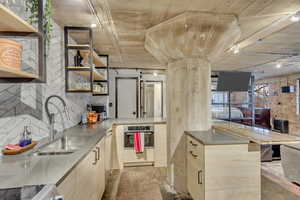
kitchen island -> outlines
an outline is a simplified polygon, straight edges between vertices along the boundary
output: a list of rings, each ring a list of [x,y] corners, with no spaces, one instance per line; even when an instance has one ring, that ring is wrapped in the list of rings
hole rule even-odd
[[[194,200],[216,200],[214,199],[223,200],[240,199],[241,197],[245,200],[261,200],[261,183],[260,160],[260,148],[258,145],[250,143],[249,140],[242,139],[213,129],[208,131],[187,131],[186,149],[187,161],[187,183],[188,191]]]

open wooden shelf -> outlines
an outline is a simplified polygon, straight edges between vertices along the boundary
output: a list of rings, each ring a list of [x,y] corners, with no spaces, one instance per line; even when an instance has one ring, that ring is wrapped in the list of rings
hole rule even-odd
[[[15,14],[10,10],[1,4],[0,5],[0,14],[1,18],[0,23],[0,31],[3,32],[20,32],[37,33],[38,31],[37,29],[21,18]]]
[[[67,90],[69,91],[67,92],[90,92],[91,90],[87,88],[72,88]]]
[[[90,67],[88,66],[69,66],[68,68],[71,72],[72,70],[76,71],[74,70],[81,71],[79,70],[86,71],[90,70]]]
[[[102,61],[101,59],[95,51],[93,51],[93,62],[96,67],[106,67],[106,66]],[[88,59],[89,53],[91,51],[87,50],[81,50],[80,52],[82,56],[84,59]]]
[[[90,47],[90,45],[84,44],[69,44],[66,46],[70,49],[74,49],[77,50],[75,49],[81,50],[79,49],[88,50]]]
[[[69,71],[71,71],[77,74],[85,77],[88,78],[90,77],[90,70],[89,72],[90,67],[70,67],[72,66],[68,67]],[[102,81],[106,80],[105,76],[103,75],[95,69],[93,71],[94,80],[97,81]],[[73,70],[75,71],[72,71]]]
[[[33,74],[21,71],[20,71],[6,67],[2,66],[0,66],[0,78],[33,78],[31,79],[39,78],[39,76],[37,74]]]
[[[107,96],[109,94],[107,93],[97,92],[93,91],[93,96]]]

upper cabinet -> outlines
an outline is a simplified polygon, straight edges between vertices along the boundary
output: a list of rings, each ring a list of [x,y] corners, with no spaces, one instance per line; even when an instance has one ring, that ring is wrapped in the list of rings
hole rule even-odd
[[[0,58],[0,83],[12,83],[35,82],[41,83],[46,82],[45,44],[44,40],[43,25],[43,16],[44,11],[43,4],[43,0],[39,0],[38,11],[38,29],[28,23],[15,13],[8,8],[1,4],[0,5],[0,48],[1,53]],[[29,71],[24,71],[22,66],[23,58],[22,51],[26,51],[27,46],[25,47],[15,39],[27,39],[22,41],[29,42],[31,40],[35,40],[38,47],[37,50],[37,62],[36,60],[37,69]],[[34,73],[31,71],[37,71]]]

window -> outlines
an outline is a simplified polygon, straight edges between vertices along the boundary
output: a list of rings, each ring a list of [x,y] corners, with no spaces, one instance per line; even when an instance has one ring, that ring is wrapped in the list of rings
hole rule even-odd
[[[228,102],[228,93],[226,92],[212,92],[212,104],[227,104]]]

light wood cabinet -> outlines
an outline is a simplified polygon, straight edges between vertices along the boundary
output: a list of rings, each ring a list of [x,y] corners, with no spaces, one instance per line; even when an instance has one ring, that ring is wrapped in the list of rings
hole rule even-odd
[[[102,139],[96,146],[96,148],[98,152],[98,161],[96,167],[96,171],[97,171],[96,175],[97,183],[96,181],[97,186],[96,191],[98,195],[98,196],[97,200],[102,198],[101,197],[103,196],[105,189],[105,139]]]
[[[188,138],[187,153],[187,168],[188,168],[187,172],[187,176],[188,190],[194,199],[195,200],[204,200],[204,180],[204,150],[204,146],[202,145],[198,142],[191,138]]]
[[[60,194],[64,196],[65,200],[80,200],[84,199],[95,200],[101,200],[103,194],[105,190],[105,138],[103,138],[87,155],[67,176],[57,187]]]
[[[154,161],[155,167],[167,167],[167,128],[166,124],[158,124],[154,126],[155,139],[154,142],[155,142],[154,147]]]
[[[261,200],[260,163],[260,153],[259,148],[253,147],[249,144],[217,145],[204,145],[188,135],[187,140],[187,187],[189,192],[194,200],[229,200],[242,198],[244,200]]]
[[[112,138],[113,136],[112,131],[113,133],[112,129],[109,129],[106,134],[105,143],[105,167],[106,175],[109,175],[112,168]]]

